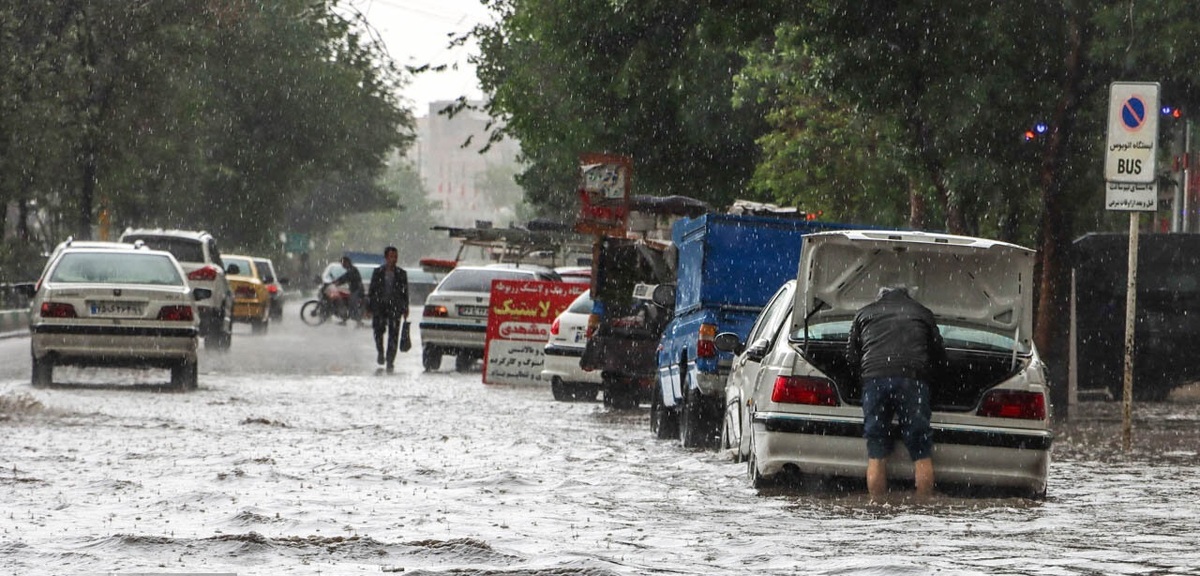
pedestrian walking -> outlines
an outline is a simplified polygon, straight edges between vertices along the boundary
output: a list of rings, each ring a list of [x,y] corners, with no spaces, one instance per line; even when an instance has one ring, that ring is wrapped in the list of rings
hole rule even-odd
[[[933,494],[934,474],[931,456],[933,448],[931,418],[930,386],[945,363],[945,349],[933,313],[911,297],[908,288],[897,285],[881,287],[876,301],[859,310],[852,323],[849,338],[849,359],[861,382],[864,419],[864,436],[867,442],[868,462],[866,477],[868,490],[873,500],[883,500],[887,491],[886,459],[894,446],[889,434],[892,418],[896,418],[905,445],[913,461],[917,497],[927,498]]]
[[[369,290],[374,340],[377,352],[377,364],[386,366],[387,373],[392,373],[400,337],[401,321],[407,317],[409,310],[408,287],[406,272],[397,266],[398,250],[393,246],[389,246],[384,249],[385,263],[374,270],[370,281]],[[386,350],[384,346],[385,333],[387,337]]]

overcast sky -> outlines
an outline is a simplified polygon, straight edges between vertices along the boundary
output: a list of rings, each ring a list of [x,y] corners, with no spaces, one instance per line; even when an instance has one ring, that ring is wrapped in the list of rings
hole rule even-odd
[[[481,98],[482,94],[477,81],[474,68],[467,63],[468,54],[477,53],[476,45],[451,49],[447,47],[451,34],[462,34],[476,24],[490,20],[489,11],[477,0],[350,0],[350,4],[363,13],[370,24],[378,31],[394,61],[403,66],[410,66],[447,64],[453,68],[439,73],[427,72],[413,78],[402,94],[407,99],[417,115],[427,115],[428,103],[437,100],[449,100],[465,95],[471,98]]]

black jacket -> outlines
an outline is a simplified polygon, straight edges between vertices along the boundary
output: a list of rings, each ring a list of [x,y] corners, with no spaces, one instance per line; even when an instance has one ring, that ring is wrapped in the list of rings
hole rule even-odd
[[[905,377],[918,379],[932,385],[945,365],[945,349],[932,312],[901,290],[893,290],[883,295],[879,300],[862,308],[852,323],[849,339],[849,361],[861,380],[886,377]]]
[[[385,264],[375,268],[370,281],[369,292],[369,305],[372,314],[376,316],[392,317],[407,316],[409,311],[408,285],[406,272],[400,267],[395,268],[396,278],[394,288],[390,293],[385,288]]]
[[[340,276],[333,283],[339,285],[346,284],[352,293],[362,293],[363,289],[363,283],[360,271],[353,264]]]

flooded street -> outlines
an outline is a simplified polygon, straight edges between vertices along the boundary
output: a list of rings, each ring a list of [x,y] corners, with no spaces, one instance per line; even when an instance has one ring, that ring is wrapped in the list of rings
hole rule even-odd
[[[1181,393],[1171,403],[1137,405],[1134,452],[1120,452],[1120,404],[1083,404],[1071,423],[1059,426],[1046,501],[945,496],[928,503],[869,504],[863,492],[754,491],[727,453],[688,450],[651,437],[647,411],[607,412],[600,403],[556,403],[547,388],[484,386],[479,373],[421,372],[418,348],[402,356],[394,375],[377,374],[369,330],[338,326],[304,327],[290,308],[284,321],[262,337],[239,325],[230,354],[202,354],[197,392],[160,391],[167,372],[103,372],[61,369],[55,378],[69,384],[34,390],[29,384],[28,339],[0,339],[0,567],[2,574],[190,573],[285,574],[821,574],[1200,574],[1200,395]]]

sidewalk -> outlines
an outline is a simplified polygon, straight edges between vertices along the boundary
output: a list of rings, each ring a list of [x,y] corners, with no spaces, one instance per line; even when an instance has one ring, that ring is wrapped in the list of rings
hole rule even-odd
[[[28,309],[22,309],[20,310],[0,310],[0,339],[14,337],[28,336],[29,313]]]

